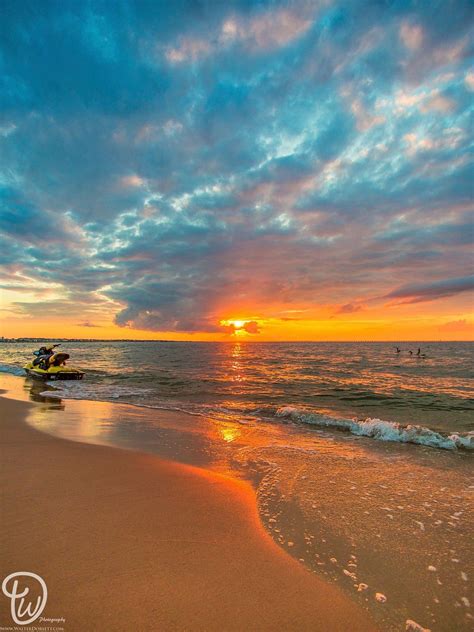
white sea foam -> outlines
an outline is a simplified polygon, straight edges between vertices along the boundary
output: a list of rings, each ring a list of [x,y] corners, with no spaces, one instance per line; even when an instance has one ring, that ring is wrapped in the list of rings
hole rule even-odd
[[[284,406],[277,410],[276,417],[285,418],[297,423],[302,423],[329,429],[344,430],[356,436],[373,438],[382,441],[416,444],[449,450],[463,449],[474,450],[474,432],[444,434],[420,425],[405,425],[368,416],[365,420],[335,417],[291,406]],[[104,382],[81,382],[55,384],[56,390],[46,390],[40,394],[46,397],[54,398],[119,401],[150,408],[173,410],[199,416],[214,416],[219,419],[226,417],[237,417],[241,420],[247,419],[248,413],[239,415],[237,410],[228,411],[220,406],[202,403],[188,402],[157,398],[154,388],[146,388],[122,384],[112,384]],[[24,375],[23,368],[10,364],[0,364],[0,372],[8,373],[12,375]]]
[[[463,434],[456,433],[446,436],[423,426],[413,425],[402,426],[398,423],[386,421],[375,418],[368,418],[364,420],[338,418],[305,410],[290,406],[285,406],[278,409],[276,413],[276,417],[289,419],[294,422],[312,425],[330,429],[336,429],[348,431],[354,435],[372,438],[383,441],[418,444],[436,448],[451,450],[459,449],[474,450],[474,431]],[[223,413],[221,408],[215,406],[200,404],[185,404],[184,402],[166,401],[148,403],[142,399],[147,394],[153,393],[152,389],[103,384],[93,384],[81,382],[70,382],[59,385],[55,382],[55,390],[48,390],[41,393],[42,396],[61,399],[116,400],[121,400],[126,402],[129,397],[133,398],[130,403],[143,407],[178,411],[199,416],[206,416]]]
[[[384,441],[419,444],[431,447],[452,450],[459,448],[473,450],[474,446],[474,431],[463,434],[456,433],[446,436],[428,428],[417,425],[410,425],[404,426],[398,423],[386,421],[375,418],[368,418],[364,420],[337,418],[322,414],[311,412],[291,406],[285,406],[278,409],[276,413],[277,417],[290,419],[291,421],[328,428],[346,430],[355,435],[369,437]]]

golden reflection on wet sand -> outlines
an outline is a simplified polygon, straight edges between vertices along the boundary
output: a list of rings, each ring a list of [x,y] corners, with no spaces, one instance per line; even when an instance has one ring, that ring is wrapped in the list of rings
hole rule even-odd
[[[467,453],[453,453],[410,445],[392,444],[285,424],[224,422],[172,411],[163,411],[105,402],[66,401],[60,404],[43,397],[43,402],[30,414],[29,423],[48,432],[72,439],[138,449],[213,470],[234,478],[245,478],[255,485],[261,520],[275,541],[314,572],[338,583],[356,599],[370,608],[386,629],[400,629],[407,618],[438,631],[467,630],[473,625],[470,590],[474,565],[472,546],[474,540],[472,458]]]

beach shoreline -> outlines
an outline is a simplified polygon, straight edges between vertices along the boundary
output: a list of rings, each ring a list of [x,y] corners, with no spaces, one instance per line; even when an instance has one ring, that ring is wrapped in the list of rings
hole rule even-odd
[[[2,577],[25,569],[39,574],[48,585],[48,600],[43,617],[65,617],[64,630],[186,630],[249,630],[256,629],[375,630],[371,617],[339,590],[308,571],[276,545],[259,520],[253,489],[247,484],[208,471],[163,460],[150,455],[107,447],[74,442],[50,436],[29,426],[24,418],[35,405],[2,397],[2,506],[4,518],[1,549]],[[1,594],[1,625],[10,625],[9,600]]]

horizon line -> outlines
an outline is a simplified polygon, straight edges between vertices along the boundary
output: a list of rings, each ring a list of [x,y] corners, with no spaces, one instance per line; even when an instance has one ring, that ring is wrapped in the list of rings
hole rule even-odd
[[[54,337],[56,338],[35,336],[36,337],[28,337],[10,338],[0,337],[0,343],[5,343],[9,344],[21,342],[26,342],[53,341],[57,340],[67,342],[145,342],[150,343],[154,342],[167,343],[203,343],[208,344],[225,343],[266,344],[287,344],[294,343],[298,344],[305,343],[373,343],[400,344],[417,342],[424,343],[433,343],[474,342],[474,339],[464,340],[460,339],[452,340],[433,339],[403,340],[356,340],[352,339],[338,340],[256,340],[247,339],[211,340],[184,340],[162,339],[153,339],[105,338],[74,338]]]

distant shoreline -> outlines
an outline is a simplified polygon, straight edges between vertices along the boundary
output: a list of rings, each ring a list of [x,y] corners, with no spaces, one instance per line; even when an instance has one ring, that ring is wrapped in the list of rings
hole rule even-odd
[[[190,343],[209,344],[235,344],[236,342],[244,344],[383,344],[395,346],[397,344],[436,344],[459,343],[474,343],[474,340],[364,340],[280,340],[276,341],[270,340],[244,340],[240,339],[218,340],[183,340],[161,339],[108,339],[86,338],[62,338],[58,337],[54,338],[47,337],[17,338],[0,338],[0,344],[11,344],[49,342],[58,342],[62,343],[75,342],[101,342],[154,343],[173,343],[186,344]]]

